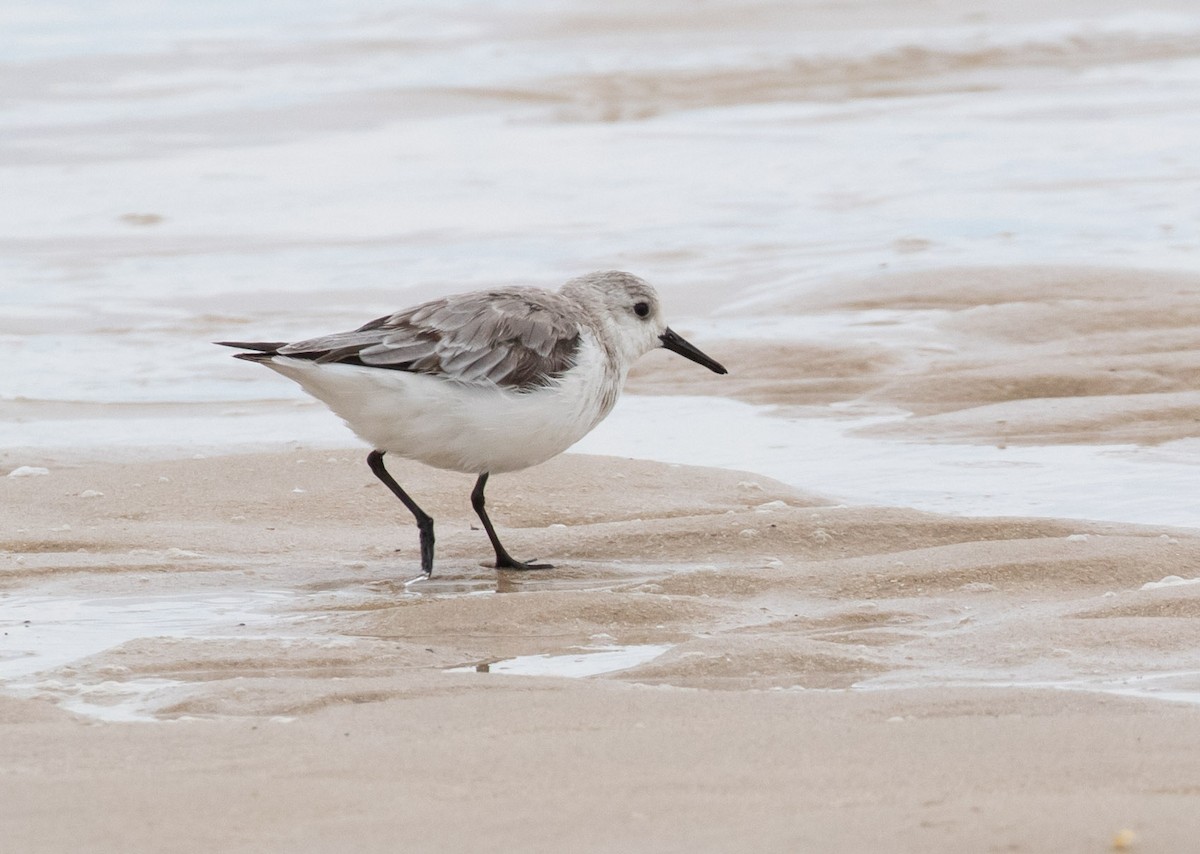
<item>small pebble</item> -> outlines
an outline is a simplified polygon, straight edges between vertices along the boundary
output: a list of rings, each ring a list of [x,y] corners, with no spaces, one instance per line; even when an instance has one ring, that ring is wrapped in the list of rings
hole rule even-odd
[[[1130,829],[1126,828],[1117,832],[1114,836],[1112,843],[1112,849],[1119,851],[1125,851],[1131,849],[1137,840],[1137,835]]]

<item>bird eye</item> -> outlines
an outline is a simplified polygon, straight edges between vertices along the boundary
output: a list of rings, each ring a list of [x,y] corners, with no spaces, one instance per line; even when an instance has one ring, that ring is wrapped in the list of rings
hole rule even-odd
[[[649,315],[650,309],[649,304],[645,302],[637,302],[633,308],[636,315],[643,318]]]

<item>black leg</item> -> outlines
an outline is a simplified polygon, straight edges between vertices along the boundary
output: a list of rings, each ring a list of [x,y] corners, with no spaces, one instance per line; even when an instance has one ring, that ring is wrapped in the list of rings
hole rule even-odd
[[[433,519],[420,508],[404,491],[385,468],[383,460],[385,451],[374,450],[368,456],[368,464],[373,472],[400,500],[414,516],[419,530],[420,539],[421,569],[424,575],[429,578],[432,574],[434,547]]]
[[[489,474],[484,471],[478,478],[471,495],[472,506],[482,522],[496,554],[496,568],[501,569],[527,570],[536,569],[549,569],[554,567],[549,564],[517,561],[504,549],[486,512],[484,490]]]

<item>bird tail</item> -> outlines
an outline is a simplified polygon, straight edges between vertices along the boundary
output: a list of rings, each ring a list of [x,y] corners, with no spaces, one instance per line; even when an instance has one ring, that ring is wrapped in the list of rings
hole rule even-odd
[[[269,361],[271,357],[277,354],[278,349],[285,346],[288,342],[212,342],[218,345],[255,351],[251,352],[234,354],[235,358],[259,362]]]

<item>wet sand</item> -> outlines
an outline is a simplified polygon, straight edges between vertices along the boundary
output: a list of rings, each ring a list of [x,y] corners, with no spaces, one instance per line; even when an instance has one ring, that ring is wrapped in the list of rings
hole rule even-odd
[[[466,501],[471,479],[397,462],[397,476],[439,521],[435,578],[404,587],[416,564],[416,531],[363,465],[360,451],[296,451],[148,463],[46,463],[50,474],[0,478],[3,579],[8,653],[86,644],[89,612],[142,623],[141,635],[55,668],[25,666],[0,703],[5,770],[0,810],[13,849],[122,851],[353,847],[362,850],[546,850],[805,848],[835,851],[1105,850],[1122,830],[1137,833],[1140,851],[1185,850],[1197,831],[1197,705],[1166,698],[1167,692],[1196,698],[1194,618],[1200,613],[1200,585],[1157,583],[1169,576],[1193,577],[1200,558],[1196,532],[1074,521],[952,518],[899,509],[838,506],[752,474],[574,455],[493,482],[492,512],[514,554],[554,561],[553,572],[496,573]],[[653,646],[662,654],[629,668],[580,678],[497,672],[521,656],[578,656]],[[65,642],[44,611],[21,609],[38,599],[77,604]],[[208,625],[180,624],[170,602],[208,611]]]

